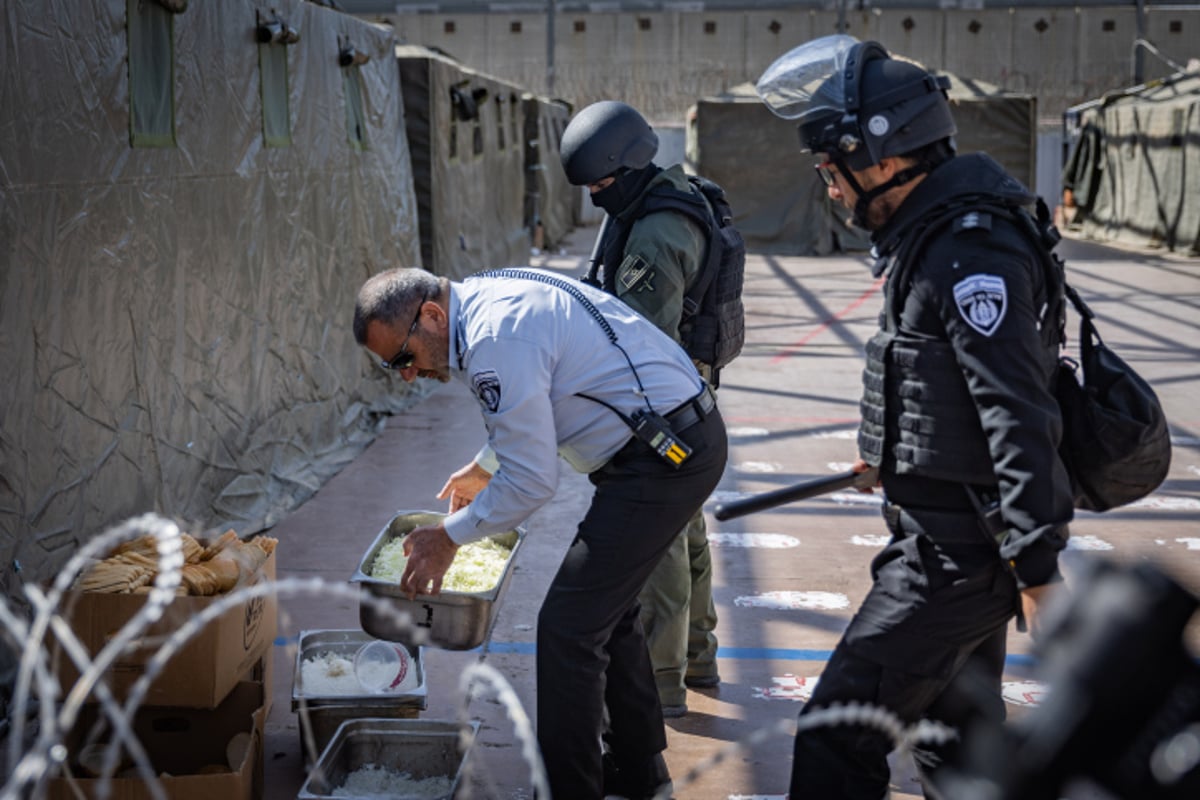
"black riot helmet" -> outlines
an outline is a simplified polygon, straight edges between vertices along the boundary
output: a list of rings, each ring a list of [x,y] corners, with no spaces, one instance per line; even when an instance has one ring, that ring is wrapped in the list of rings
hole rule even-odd
[[[798,121],[801,143],[806,151],[824,153],[856,170],[862,170],[886,157],[905,155],[925,145],[954,136],[956,132],[946,93],[950,86],[948,78],[934,76],[917,65],[892,58],[879,42],[859,42],[851,36],[838,34],[814,40],[789,51],[766,70],[755,87],[761,99],[777,116]]]
[[[570,122],[564,132],[560,146],[561,161],[569,182],[574,185],[585,185],[594,183],[621,170],[641,170],[650,164],[658,149],[658,138],[641,114],[629,105],[615,101],[600,101],[585,107]]]
[[[887,157],[904,156],[933,143],[946,140],[945,158],[953,153],[956,128],[948,103],[949,78],[935,76],[915,64],[895,59],[877,41],[860,42],[850,36],[837,34],[810,41],[781,56],[761,75],[755,90],[771,111],[784,119],[796,120],[803,150],[827,155],[839,168],[860,195],[855,217],[864,218],[866,205],[876,196],[938,165],[927,161],[899,172],[891,181],[864,194],[847,170],[862,171]]]

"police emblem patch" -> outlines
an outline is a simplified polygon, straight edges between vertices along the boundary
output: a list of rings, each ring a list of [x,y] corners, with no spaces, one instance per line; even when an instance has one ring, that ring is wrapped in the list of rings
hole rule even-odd
[[[985,336],[990,336],[997,330],[1005,315],[1007,304],[1007,291],[1003,278],[994,275],[976,274],[959,281],[953,288],[954,299],[961,315],[970,326]]]
[[[499,407],[501,398],[501,387],[498,375],[493,370],[486,370],[472,375],[471,383],[473,391],[484,410],[490,413],[496,413]]]

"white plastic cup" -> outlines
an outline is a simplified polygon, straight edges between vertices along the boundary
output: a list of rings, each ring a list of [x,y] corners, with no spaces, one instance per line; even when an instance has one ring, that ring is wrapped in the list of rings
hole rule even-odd
[[[400,644],[379,640],[373,640],[361,646],[356,653],[353,661],[355,674],[361,686],[367,691],[373,693],[402,693],[416,688],[417,684],[416,668],[406,647]]]

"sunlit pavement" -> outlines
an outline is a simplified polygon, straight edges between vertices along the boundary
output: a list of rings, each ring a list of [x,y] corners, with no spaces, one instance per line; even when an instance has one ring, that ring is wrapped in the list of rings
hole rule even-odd
[[[681,800],[778,799],[787,792],[791,735],[766,732],[789,728],[844,627],[868,588],[867,563],[885,539],[877,498],[848,491],[719,523],[710,514],[717,503],[845,469],[854,458],[863,349],[881,305],[881,287],[868,273],[866,254],[821,258],[751,255],[746,279],[747,345],[723,376],[718,398],[730,432],[730,459],[721,486],[706,506],[714,558],[721,686],[689,693],[687,716],[667,721],[668,758]],[[1065,561],[1099,555],[1125,562],[1152,560],[1193,591],[1200,592],[1200,468],[1200,260],[1144,255],[1066,241],[1071,281],[1095,310],[1103,338],[1155,385],[1169,414],[1176,452],[1170,476],[1159,492],[1134,506],[1101,515],[1079,514]],[[463,386],[450,383],[389,424],[376,443],[271,532],[280,539],[278,573],[345,582],[382,526],[400,510],[445,510],[435,498],[447,475],[473,457],[485,436],[476,403]],[[533,516],[486,653],[425,650],[428,702],[421,718],[454,720],[464,704],[457,682],[464,666],[482,658],[508,678],[531,718],[534,714],[534,630],[540,600],[590,496],[590,483],[562,463],[559,494]],[[294,652],[287,646],[301,629],[358,628],[358,608],[351,599],[306,597],[283,599],[274,666],[273,704],[266,736],[266,798],[294,798],[304,779],[296,716],[290,709]],[[506,711],[488,691],[465,707],[483,725],[471,756],[471,798],[532,798],[532,785]],[[1043,688],[1031,673],[1028,636],[1011,630],[1006,699],[1013,716],[1036,704]],[[580,275],[596,229],[581,228],[558,251],[530,256],[531,264]],[[894,772],[894,798],[922,796],[902,762]],[[1193,619],[1186,634],[1193,647],[1200,638],[1200,619]],[[685,787],[682,780],[694,767],[700,773]],[[1093,797],[1083,788],[1073,798]]]

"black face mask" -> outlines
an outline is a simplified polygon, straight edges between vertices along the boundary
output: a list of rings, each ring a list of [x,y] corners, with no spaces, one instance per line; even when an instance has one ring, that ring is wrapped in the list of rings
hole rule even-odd
[[[616,175],[612,184],[605,188],[591,194],[590,199],[594,206],[603,210],[614,218],[627,209],[630,205],[642,192],[650,180],[662,170],[653,164],[641,170],[630,170]]]

